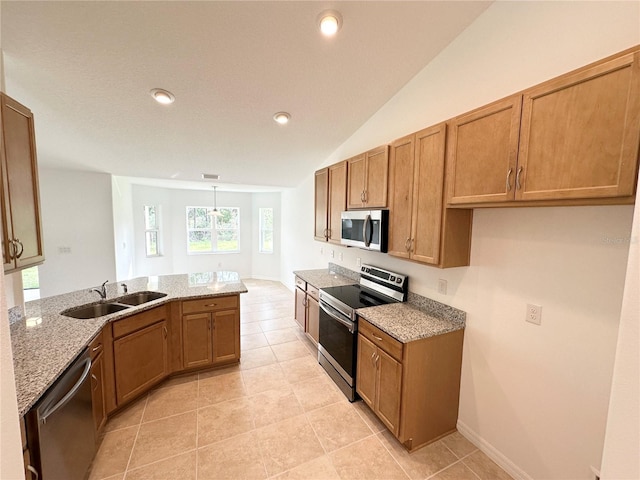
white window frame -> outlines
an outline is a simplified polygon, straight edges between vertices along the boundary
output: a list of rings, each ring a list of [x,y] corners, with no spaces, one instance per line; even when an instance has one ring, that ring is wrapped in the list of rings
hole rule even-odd
[[[260,207],[259,210],[259,253],[266,254],[273,254],[274,250],[274,233],[273,222],[274,220],[273,215],[274,215],[272,207]],[[267,211],[271,211],[271,227],[269,228],[265,227],[263,212]],[[271,232],[271,250],[265,248],[265,244],[264,233]]]
[[[144,236],[145,250],[146,257],[157,257],[161,256],[161,243],[160,220],[160,209],[158,205],[144,205],[144,222],[145,232]],[[155,235],[156,253],[149,253],[149,235]],[[149,207],[155,209],[155,225],[150,226],[148,220],[149,219],[148,212]]]
[[[217,254],[231,254],[240,253],[241,249],[241,230],[240,207],[217,207],[218,211],[229,210],[237,210],[237,228],[233,229],[229,229],[217,228],[217,217],[213,216],[211,228],[190,228],[189,223],[189,213],[190,209],[203,209],[211,213],[212,208],[208,206],[187,206],[185,212],[186,236],[186,249],[188,255]],[[189,234],[193,231],[211,232],[211,250],[195,251],[190,251]],[[238,248],[234,250],[217,250],[217,240],[219,232],[225,230],[235,230],[237,233],[237,242]]]

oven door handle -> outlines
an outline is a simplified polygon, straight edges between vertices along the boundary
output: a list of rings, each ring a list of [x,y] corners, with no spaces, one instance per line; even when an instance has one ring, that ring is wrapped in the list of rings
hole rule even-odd
[[[332,307],[329,306],[323,303],[320,303],[320,308],[328,315],[335,320],[342,324],[348,328],[350,333],[355,333],[356,325],[355,323],[344,319],[340,316],[332,311]]]

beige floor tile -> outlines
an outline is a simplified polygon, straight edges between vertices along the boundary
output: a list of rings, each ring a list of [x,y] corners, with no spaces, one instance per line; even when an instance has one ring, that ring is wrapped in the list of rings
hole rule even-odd
[[[243,352],[240,362],[240,366],[242,370],[268,365],[276,362],[276,358],[271,349],[271,347],[263,347]]]
[[[430,480],[478,480],[478,478],[469,468],[465,466],[463,462],[459,462],[452,465],[429,479]]]
[[[124,480],[154,480],[165,479],[196,480],[196,462],[197,458],[196,449],[192,451],[165,459],[149,465],[128,471]]]
[[[286,388],[288,383],[279,364],[275,363],[270,365],[242,371],[242,375],[246,390],[248,395],[252,395],[269,390]]]
[[[339,402],[335,404],[308,412],[307,417],[326,452],[331,452],[355,442],[373,434],[372,430],[368,427],[355,410],[353,406],[347,402]]]
[[[274,330],[265,332],[265,336],[269,344],[274,345],[294,341],[300,339],[296,333],[297,328],[284,328],[286,329]]]
[[[271,424],[302,414],[304,411],[297,398],[292,391],[290,386],[287,386],[277,390],[269,390],[250,397],[254,415],[254,420],[256,428]]]
[[[240,331],[241,335],[248,335],[260,333],[263,333],[262,329],[260,326],[259,322],[254,322],[252,323],[241,323],[240,327]]]
[[[332,463],[328,455],[324,455],[294,468],[273,478],[273,480],[341,480]]]
[[[252,404],[247,397],[242,397],[199,409],[197,414],[198,422],[197,428],[198,432],[198,447],[205,446],[249,431],[253,429],[254,425],[252,409]]]
[[[246,392],[242,378],[241,372],[237,371],[220,375],[206,377],[199,380],[198,396],[198,407],[206,406],[236,398],[239,398],[246,395]]]
[[[435,442],[419,449],[410,454],[389,431],[385,431],[378,434],[378,438],[410,477],[415,480],[421,480],[440,471],[458,460],[456,456],[440,441]]]
[[[106,433],[103,439],[95,458],[91,469],[90,480],[97,480],[125,472],[135,441],[139,426],[134,426]]]
[[[251,434],[245,434],[202,448],[198,449],[198,480],[259,480],[267,477],[260,450],[257,446],[255,437]]]
[[[373,435],[358,442],[336,451],[330,454],[334,467],[342,480],[406,480],[409,478],[377,438]]]
[[[468,440],[457,431],[443,438],[442,441],[458,458],[464,457],[477,450],[477,447]]]
[[[157,386],[156,389],[162,388],[166,388],[184,384],[192,383],[196,383],[198,379],[198,373],[190,373],[192,374],[179,375],[171,377],[167,379]]]
[[[309,356],[309,352],[302,343],[302,342],[296,339],[295,341],[273,345],[271,347],[278,361],[281,362],[303,357]]]
[[[257,431],[257,437],[267,472],[269,476],[278,474],[321,456],[325,453],[314,432],[304,415],[300,415],[262,428]]]
[[[241,335],[241,351],[244,352],[253,349],[268,346],[269,344],[264,334],[262,332],[258,333],[250,334],[245,334]]]
[[[329,377],[325,375],[316,377],[308,380],[296,383],[291,385],[295,394],[305,411],[309,411],[342,401],[348,402],[345,396],[338,390]]]
[[[123,473],[119,474],[107,477],[101,480],[124,480],[125,478],[125,474]]]
[[[208,379],[213,377],[225,375],[231,373],[237,373],[241,371],[239,364],[233,364],[233,365],[205,370],[198,373],[198,377],[199,381]]]
[[[190,412],[142,424],[135,443],[129,466],[131,469],[152,463],[196,448],[196,411]]]
[[[289,383],[296,383],[320,376],[326,375],[323,369],[318,363],[317,358],[309,356],[302,357],[282,362],[279,363],[286,378]]]
[[[144,396],[125,408],[114,416],[110,417],[105,426],[105,432],[111,431],[132,426],[136,426],[141,423],[148,396]]]
[[[364,401],[358,400],[352,404],[356,410],[371,429],[375,432],[381,432],[386,430],[386,426],[382,422],[376,415],[368,406]]]
[[[463,458],[463,463],[477,475],[482,480],[512,480],[512,477],[503,470],[486,455],[482,452],[478,450],[467,457]]]
[[[198,399],[198,381],[193,382],[174,385],[167,388],[156,389],[150,393],[144,413],[143,418],[143,422],[147,422],[197,409]]]
[[[275,319],[271,320],[260,321],[260,325],[263,331],[266,332],[280,329],[295,328],[299,325],[295,321],[292,316],[288,316],[284,318]]]

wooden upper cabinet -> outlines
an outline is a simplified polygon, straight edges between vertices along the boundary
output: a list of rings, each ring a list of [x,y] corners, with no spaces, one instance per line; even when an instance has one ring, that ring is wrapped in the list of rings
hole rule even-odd
[[[328,227],[328,242],[340,244],[341,234],[341,215],[342,211],[346,210],[347,194],[347,162],[343,161],[328,167],[329,187]]]
[[[384,145],[347,160],[348,164],[348,182],[347,209],[376,208],[387,208],[387,201],[389,166],[389,145]]]
[[[519,153],[520,186],[515,193],[516,200],[573,199],[630,196],[634,194],[640,138],[640,52],[636,51],[587,67],[536,86],[524,92]]]
[[[448,204],[453,204],[501,202],[513,199],[517,157],[522,95],[515,95],[450,120],[448,151]]]
[[[329,180],[328,167],[315,172],[315,203],[314,238],[317,240],[326,240],[328,232],[328,206]]]
[[[392,143],[390,155],[389,192],[390,223],[389,232],[389,254],[395,256],[441,267],[448,267],[468,265],[469,261],[472,210],[447,210],[444,206],[444,184],[446,124],[442,123],[397,140]]]
[[[44,261],[44,252],[42,237],[34,122],[33,116],[30,110],[4,94],[0,94],[1,126],[1,142],[0,155],[1,159],[2,193],[0,200],[2,204],[2,244],[4,273],[40,264]]]

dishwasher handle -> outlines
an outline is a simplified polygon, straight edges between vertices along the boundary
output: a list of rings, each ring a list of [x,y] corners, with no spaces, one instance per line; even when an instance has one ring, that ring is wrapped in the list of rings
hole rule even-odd
[[[82,374],[79,379],[73,387],[66,393],[62,399],[53,406],[48,408],[43,413],[40,419],[43,424],[46,424],[47,418],[49,417],[59,409],[63,407],[67,403],[68,403],[80,388],[86,379],[89,374],[92,364],[91,358],[86,358],[83,363],[84,365],[84,369]]]

